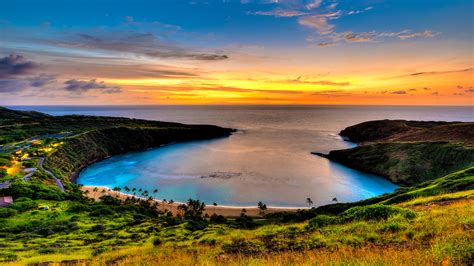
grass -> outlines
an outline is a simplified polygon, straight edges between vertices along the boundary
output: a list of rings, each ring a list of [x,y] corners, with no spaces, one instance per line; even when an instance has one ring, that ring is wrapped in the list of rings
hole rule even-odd
[[[375,219],[363,217],[342,220],[336,223],[329,223],[315,227],[307,226],[312,222],[262,225],[253,230],[236,229],[225,224],[221,225],[213,224],[202,230],[189,231],[184,223],[172,226],[161,224],[152,219],[135,224],[133,215],[126,214],[100,217],[91,216],[89,212],[71,213],[67,211],[73,202],[36,201],[40,207],[46,205],[51,207],[50,211],[29,210],[9,219],[3,219],[0,234],[3,245],[0,257],[8,260],[8,255],[14,254],[20,263],[27,263],[52,261],[93,259],[94,264],[117,262],[123,265],[136,265],[154,261],[161,261],[165,264],[189,265],[188,263],[203,265],[222,263],[252,265],[287,265],[306,261],[309,265],[317,262],[324,264],[331,262],[338,264],[375,264],[385,262],[396,264],[403,262],[403,257],[409,256],[430,263],[440,263],[447,261],[454,263],[464,263],[471,259],[474,223],[474,199],[468,195],[474,195],[474,189],[460,193],[453,193],[414,200],[398,205],[390,215]],[[39,228],[28,228],[11,235],[4,232],[27,225],[41,226],[40,221],[48,221],[48,228],[55,228],[65,222],[69,222],[66,227],[47,236],[36,235]],[[403,215],[407,211],[415,213],[414,217]],[[155,239],[159,239],[157,246],[152,246]],[[447,196],[450,201],[439,201]],[[75,229],[70,231],[72,221]]]
[[[182,217],[173,217],[159,210],[149,201],[132,199],[124,202],[107,195],[97,202],[87,198],[69,178],[83,166],[110,155],[176,141],[230,134],[230,130],[209,126],[190,126],[130,119],[80,116],[53,117],[33,112],[18,112],[0,108],[0,142],[11,142],[7,146],[1,147],[0,168],[5,169],[15,162],[21,169],[36,165],[40,157],[46,157],[45,167],[61,177],[66,187],[66,192],[59,191],[52,178],[40,169],[27,181],[21,181],[21,173],[0,177],[14,180],[9,188],[0,190],[0,195],[12,195],[16,202],[9,207],[0,209],[0,265],[18,265],[49,262],[53,265],[63,262],[78,265],[145,265],[149,264],[172,265],[307,265],[323,264],[342,265],[467,264],[473,260],[474,224],[474,163],[472,147],[453,142],[421,143],[396,142],[368,145],[348,151],[355,161],[382,169],[414,183],[409,187],[403,187],[394,192],[358,202],[334,204],[292,213],[269,214],[264,219],[254,220],[246,216],[214,222],[206,218],[189,203]],[[439,123],[420,124],[411,121],[408,126],[417,126],[429,129],[436,127]],[[42,134],[70,132],[57,138]],[[382,134],[391,135],[395,127]],[[20,161],[25,154],[33,158]],[[419,179],[405,178],[415,174]],[[443,125],[443,130],[449,130],[448,125]],[[200,201],[194,201],[196,206],[200,207]]]

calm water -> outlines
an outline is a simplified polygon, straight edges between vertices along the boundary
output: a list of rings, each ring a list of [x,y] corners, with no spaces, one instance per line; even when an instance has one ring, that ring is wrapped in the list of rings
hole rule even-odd
[[[333,196],[342,201],[354,201],[393,191],[397,186],[379,177],[359,172],[310,154],[311,151],[325,152],[354,146],[336,136],[338,132],[347,126],[368,120],[383,119],[439,120],[452,121],[474,121],[473,107],[365,107],[343,106],[209,106],[95,107],[36,106],[24,107],[16,106],[15,109],[36,110],[54,115],[75,114],[117,116],[197,124],[212,124],[240,129],[237,133],[228,138],[175,144],[151,150],[116,156],[90,166],[81,172],[78,182],[85,185],[97,186],[122,187],[126,186],[151,190],[159,188],[156,198],[180,201],[190,198],[199,199],[208,204],[215,202],[221,205],[253,206],[260,200],[272,206],[305,206],[305,200],[308,196],[318,205],[330,203]]]

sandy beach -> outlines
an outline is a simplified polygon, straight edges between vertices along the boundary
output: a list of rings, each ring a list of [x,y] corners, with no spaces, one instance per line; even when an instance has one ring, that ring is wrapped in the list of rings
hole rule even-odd
[[[209,216],[213,214],[222,215],[226,217],[237,217],[241,215],[242,209],[246,209],[246,215],[254,217],[262,217],[261,211],[257,207],[223,206],[211,206],[206,206],[205,213],[209,215]],[[125,199],[128,197],[135,197],[140,198],[140,197],[125,193],[111,190],[111,189],[107,187],[93,186],[84,186],[80,189],[85,192],[87,196],[96,200],[98,202],[103,195],[109,195],[121,199]],[[168,202],[164,202],[160,200],[154,199],[153,200],[159,203],[159,209],[171,211],[175,216],[178,212],[178,206],[183,203],[177,202],[170,203]],[[300,209],[306,209],[304,208],[278,207],[268,207],[264,214],[287,211],[294,212]],[[95,188],[98,188],[98,191],[94,191]]]

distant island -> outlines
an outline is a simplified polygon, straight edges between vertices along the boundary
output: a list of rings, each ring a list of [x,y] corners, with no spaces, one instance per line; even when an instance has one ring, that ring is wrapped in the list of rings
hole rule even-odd
[[[391,120],[370,121],[346,128],[339,134],[346,139],[359,144],[356,148],[316,154],[356,169],[380,175],[402,186],[397,191],[357,202],[341,203],[334,197],[334,204],[313,207],[311,199],[307,198],[308,208],[299,210],[269,208],[262,202],[252,209],[222,208],[216,204],[207,206],[196,198],[180,204],[171,201],[155,201],[152,196],[159,191],[146,191],[129,188],[82,187],[74,182],[80,170],[94,162],[126,152],[143,150],[175,142],[216,138],[229,136],[235,130],[211,125],[190,125],[123,118],[72,115],[64,116],[52,116],[38,112],[18,111],[0,107],[0,262],[26,263],[103,264],[141,264],[154,263],[177,264],[225,264],[237,260],[243,264],[295,264],[308,263],[378,264],[386,262],[403,265],[409,257],[412,264],[467,264],[472,261],[474,186],[474,123]]]

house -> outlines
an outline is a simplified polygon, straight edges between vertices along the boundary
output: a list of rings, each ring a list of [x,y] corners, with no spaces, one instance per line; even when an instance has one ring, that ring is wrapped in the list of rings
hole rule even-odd
[[[13,202],[13,198],[10,196],[4,196],[0,197],[0,207],[6,207],[12,204]]]

